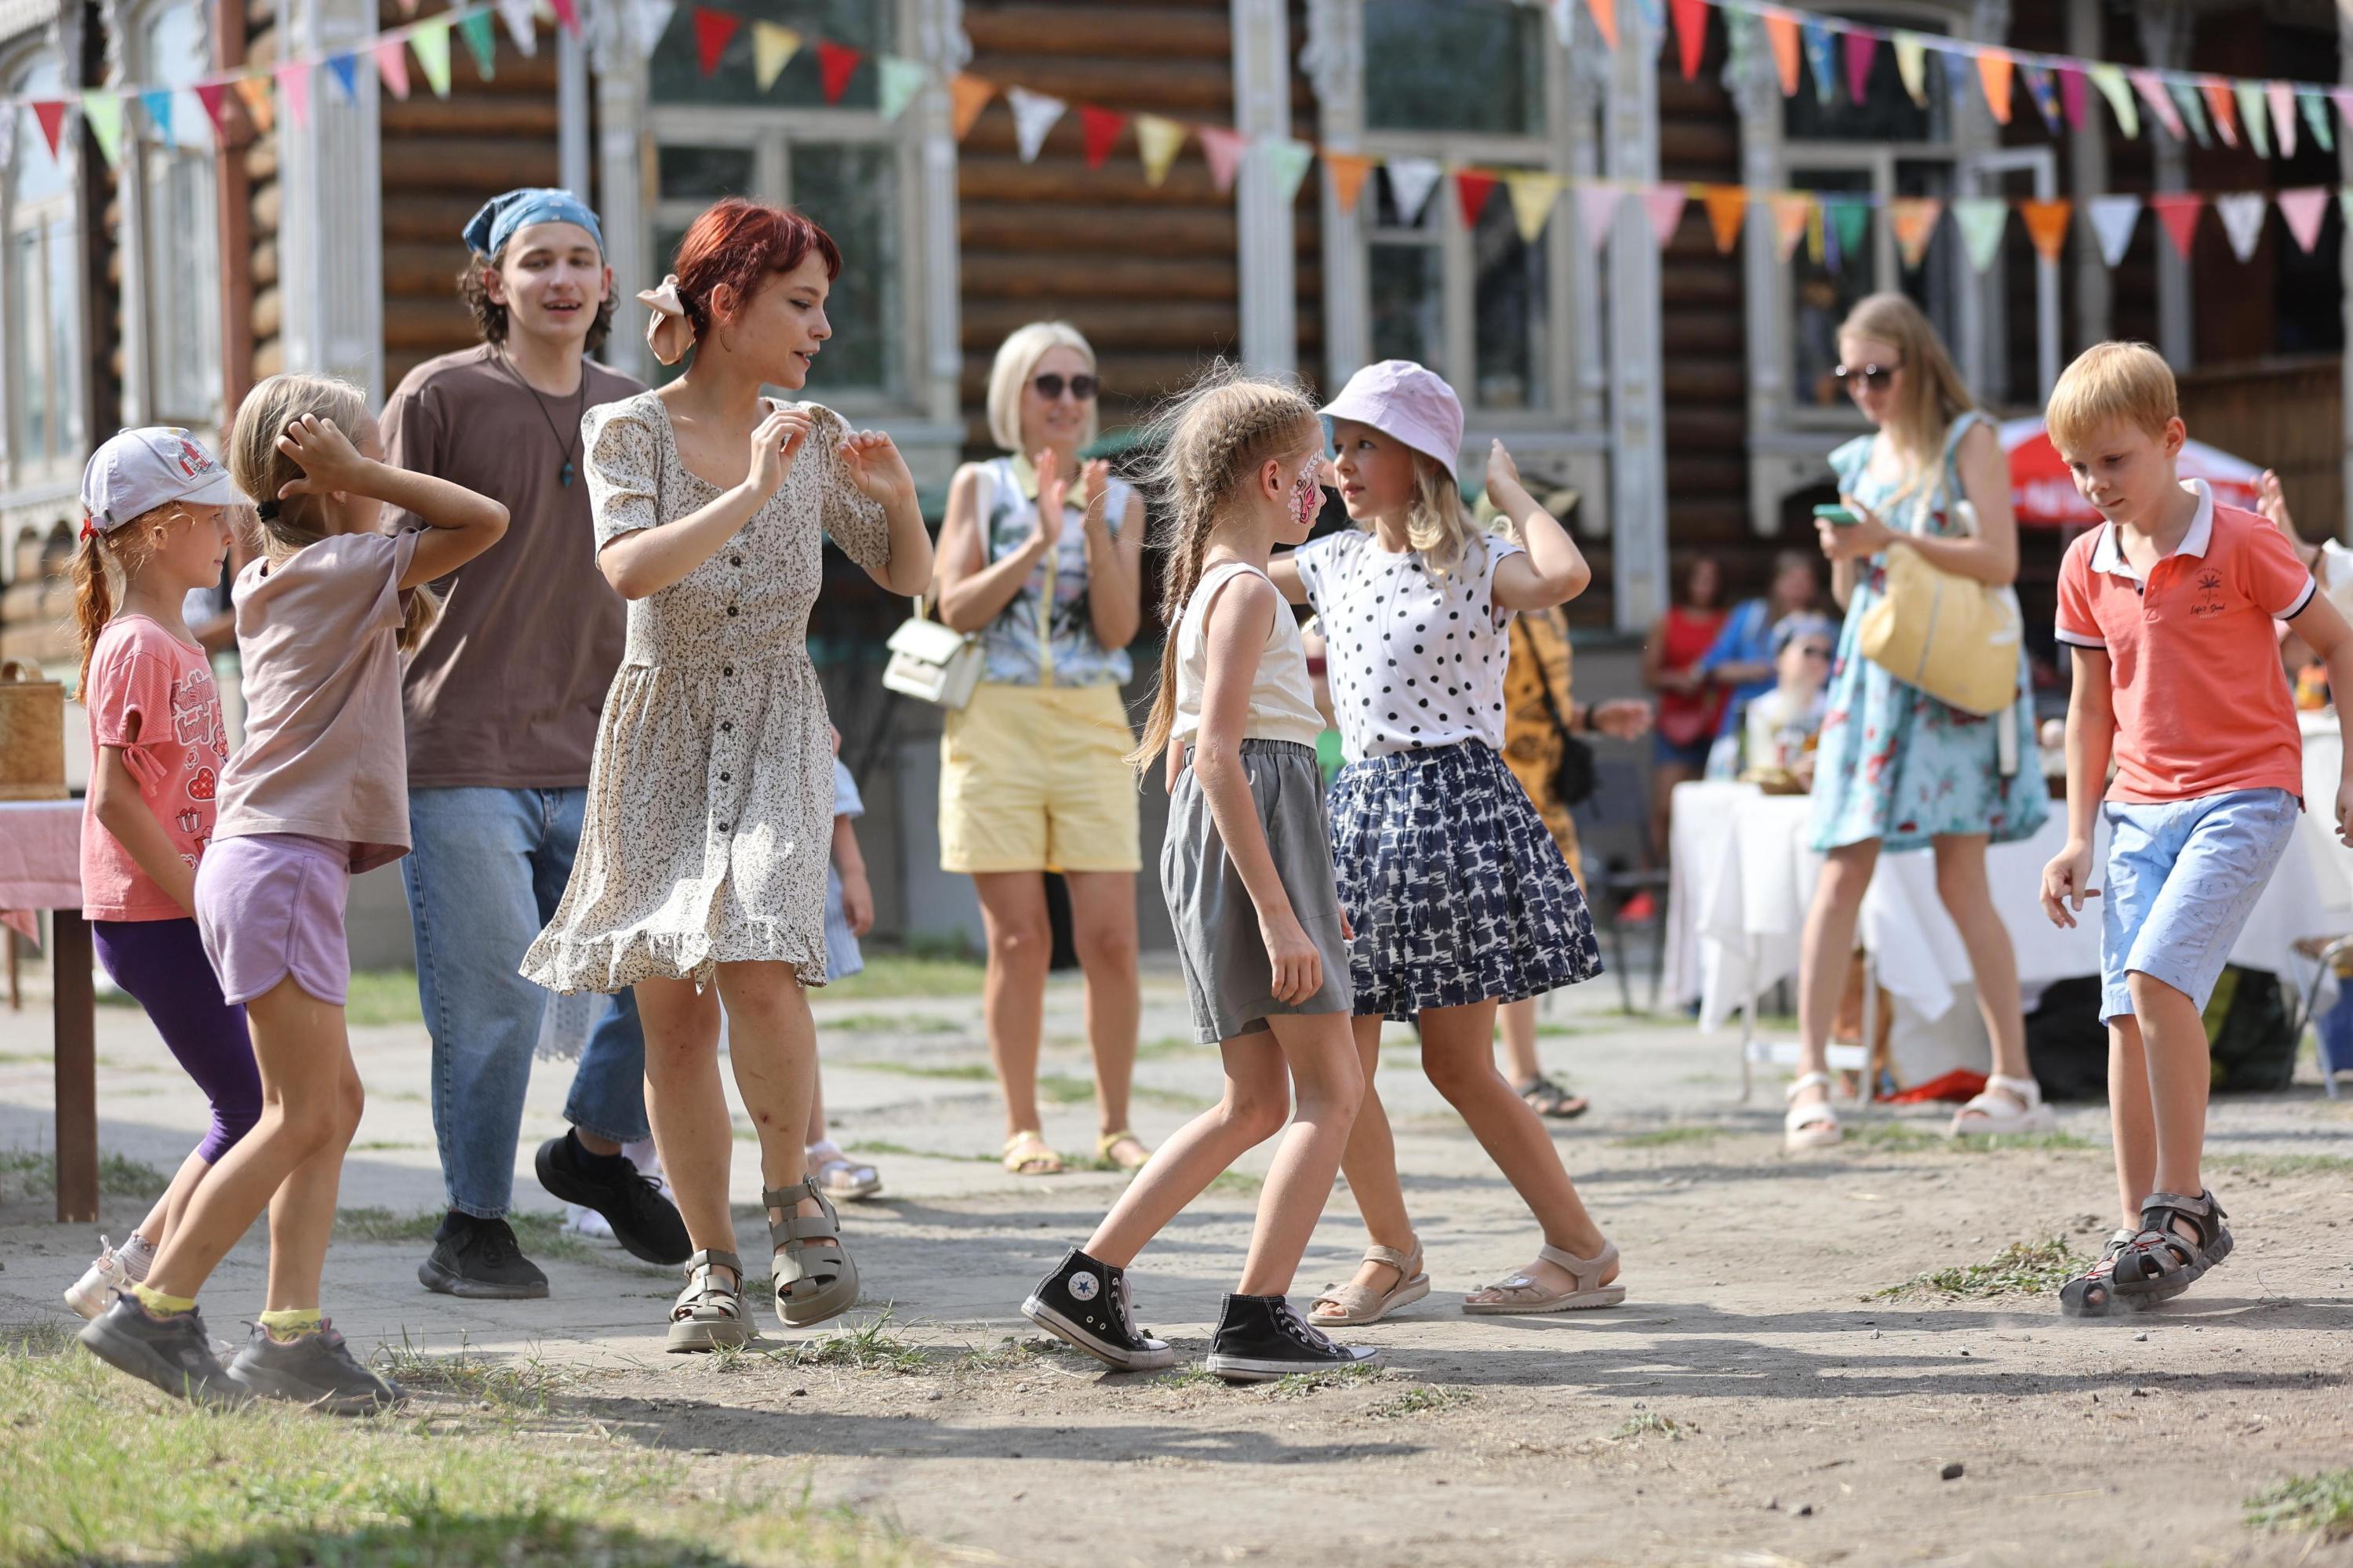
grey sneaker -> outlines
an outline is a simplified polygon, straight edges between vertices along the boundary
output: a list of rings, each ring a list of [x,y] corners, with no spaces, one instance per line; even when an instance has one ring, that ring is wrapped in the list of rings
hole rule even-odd
[[[248,1403],[251,1394],[222,1370],[198,1312],[193,1311],[160,1319],[151,1316],[133,1296],[119,1296],[79,1331],[79,1340],[101,1360],[172,1394],[207,1405],[232,1406]]]
[[[248,1342],[229,1364],[226,1376],[251,1394],[288,1401],[332,1414],[363,1414],[391,1409],[406,1400],[406,1392],[396,1383],[364,1367],[350,1352],[343,1336],[324,1320],[319,1330],[279,1342],[257,1323]]]

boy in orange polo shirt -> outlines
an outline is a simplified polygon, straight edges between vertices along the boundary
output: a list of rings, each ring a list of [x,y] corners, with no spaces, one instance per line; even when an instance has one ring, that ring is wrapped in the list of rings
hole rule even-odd
[[[2204,482],[2179,482],[2175,463],[2186,437],[2170,368],[2146,344],[2106,342],[2084,352],[2062,376],[2047,408],[2048,429],[2081,493],[2106,520],[2070,547],[2060,572],[2056,636],[2073,649],[2073,682],[2067,727],[2069,842],[2043,871],[2042,903],[2052,922],[2067,927],[2090,895],[2094,820],[2110,832],[2103,906],[2103,1017],[2110,1028],[2110,1107],[2123,1224],[2096,1264],[2062,1286],[2061,1308],[2073,1317],[2144,1307],[2179,1294],[2229,1254],[2232,1238],[2200,1171],[2211,1072],[2201,1013],[2247,916],[2295,832],[2303,789],[2300,731],[2276,648],[2274,619],[2286,620],[2327,664],[2335,689],[2353,693],[2353,634],[2281,534],[2257,515],[2215,503]],[[2333,802],[2340,836],[2353,799],[2351,774]]]

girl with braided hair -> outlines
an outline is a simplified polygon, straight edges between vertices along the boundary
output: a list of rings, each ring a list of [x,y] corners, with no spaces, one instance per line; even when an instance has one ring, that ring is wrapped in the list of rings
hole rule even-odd
[[[1241,376],[1221,366],[1181,397],[1158,422],[1155,481],[1174,517],[1161,603],[1170,621],[1157,695],[1133,765],[1145,770],[1165,749],[1171,804],[1160,869],[1199,1041],[1219,1044],[1227,1079],[1222,1101],[1187,1124],[1155,1154],[1082,1248],[1072,1249],[1022,1305],[1032,1322],[1122,1371],[1157,1370],[1174,1363],[1170,1347],[1135,1329],[1125,1271],[1142,1248],[1246,1150],[1282,1131],[1237,1290],[1225,1298],[1207,1370],[1233,1382],[1377,1361],[1375,1351],[1335,1345],[1293,1310],[1286,1294],[1336,1175],[1364,1085],[1348,1023],[1352,997],[1314,746],[1322,727],[1296,624],[1266,572],[1271,548],[1303,541],[1318,509],[1322,431],[1313,405],[1289,383]],[[1295,1089],[1297,1115],[1283,1131]]]

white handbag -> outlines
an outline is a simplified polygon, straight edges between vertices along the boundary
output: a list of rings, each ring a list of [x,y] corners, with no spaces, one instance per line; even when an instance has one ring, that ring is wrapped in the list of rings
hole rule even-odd
[[[967,704],[983,671],[984,656],[976,635],[958,632],[942,623],[923,618],[923,599],[916,599],[914,616],[896,629],[886,644],[892,654],[881,680],[886,689],[946,708],[961,711]]]

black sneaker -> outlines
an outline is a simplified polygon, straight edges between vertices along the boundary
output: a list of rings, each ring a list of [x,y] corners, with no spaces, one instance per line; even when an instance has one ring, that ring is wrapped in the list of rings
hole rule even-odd
[[[120,1295],[79,1331],[79,1342],[109,1364],[193,1403],[228,1407],[248,1403],[250,1394],[223,1372],[199,1314],[194,1310],[162,1318],[152,1317],[133,1296]]]
[[[256,1395],[288,1401],[332,1414],[364,1414],[393,1409],[407,1397],[399,1384],[365,1368],[350,1353],[344,1338],[323,1319],[319,1330],[280,1342],[257,1323],[248,1341],[232,1361],[225,1374],[240,1387]]]
[[[634,1256],[647,1262],[673,1266],[684,1264],[694,1250],[680,1213],[656,1183],[643,1175],[625,1155],[598,1156],[583,1148],[569,1129],[564,1136],[545,1141],[535,1152],[535,1169],[542,1186],[560,1200],[596,1211],[607,1220],[617,1241]]]
[[[522,1253],[511,1226],[502,1219],[483,1219],[450,1210],[436,1234],[433,1253],[418,1267],[418,1279],[429,1291],[468,1298],[513,1299],[545,1298],[549,1293],[546,1276]]]
[[[1122,1371],[1158,1371],[1174,1365],[1175,1354],[1167,1343],[1149,1337],[1134,1327],[1130,1293],[1124,1270],[1098,1261],[1074,1246],[1053,1273],[1040,1283],[1021,1306],[1022,1314],[1039,1328]]]
[[[1283,1296],[1227,1295],[1206,1368],[1215,1375],[1234,1382],[1268,1381],[1300,1372],[1378,1365],[1382,1353],[1374,1348],[1339,1345],[1297,1315]]]

